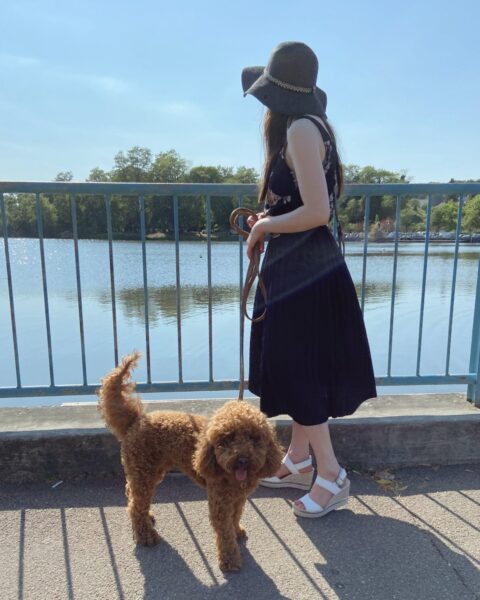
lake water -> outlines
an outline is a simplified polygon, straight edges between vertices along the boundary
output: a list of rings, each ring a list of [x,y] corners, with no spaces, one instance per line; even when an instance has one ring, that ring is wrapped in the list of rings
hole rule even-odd
[[[37,239],[11,238],[9,242],[22,382],[24,386],[49,385],[49,370],[39,244]],[[82,383],[82,369],[73,240],[45,239],[45,249],[55,381],[56,386]],[[79,246],[88,383],[96,384],[114,364],[108,242],[97,240],[79,240]],[[171,381],[178,378],[175,271],[175,243],[151,241],[147,243],[147,259],[152,380]],[[208,291],[206,242],[180,242],[180,259],[183,380],[208,379]],[[234,379],[239,377],[239,244],[230,242],[212,242],[213,356],[214,379]],[[399,243],[392,357],[392,375],[414,375],[416,367],[424,243]],[[134,374],[136,381],[146,381],[142,248],[138,241],[114,241],[114,251],[119,357],[137,348],[144,354]],[[420,374],[444,374],[453,266],[454,244],[431,243],[429,249]],[[394,244],[369,244],[368,252],[364,317],[370,342],[376,376],[386,375],[387,367]],[[480,245],[460,244],[451,343],[450,373],[466,372],[468,368]],[[4,249],[0,246],[0,344],[3,359],[0,363],[0,387],[15,386],[16,382]],[[348,242],[346,260],[361,299],[363,242]],[[95,400],[95,396],[69,396],[57,398],[14,398],[0,401],[3,406],[26,406]],[[377,387],[379,394],[402,392],[466,391],[466,385]],[[146,399],[237,396],[239,390],[205,393],[200,392],[151,394]],[[245,376],[248,377],[248,343],[251,321],[245,320]],[[253,301],[254,289],[250,292],[249,315]],[[244,275],[248,263],[244,246]]]

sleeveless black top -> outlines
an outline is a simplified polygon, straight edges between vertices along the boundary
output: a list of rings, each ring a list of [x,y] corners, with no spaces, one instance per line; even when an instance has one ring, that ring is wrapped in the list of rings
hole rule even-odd
[[[284,147],[282,147],[273,164],[269,177],[269,183],[264,204],[264,212],[269,215],[274,216],[290,212],[303,204],[294,171],[287,164],[284,155]],[[338,240],[343,256],[345,255],[345,245],[343,233],[338,217],[336,205],[339,193],[339,187],[337,175],[337,169],[338,157],[335,145],[326,129],[315,119],[307,115],[302,115],[293,119],[306,118],[315,123],[321,134],[325,146],[326,152],[323,164],[329,197],[330,211],[329,224],[335,214],[337,218]]]

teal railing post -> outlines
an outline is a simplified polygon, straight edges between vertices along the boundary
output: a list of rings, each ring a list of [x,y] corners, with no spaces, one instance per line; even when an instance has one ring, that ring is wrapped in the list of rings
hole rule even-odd
[[[467,391],[467,400],[473,403],[475,406],[480,408],[480,260],[479,258],[474,313],[470,356],[469,373],[476,373],[476,378],[475,383],[468,384]]]

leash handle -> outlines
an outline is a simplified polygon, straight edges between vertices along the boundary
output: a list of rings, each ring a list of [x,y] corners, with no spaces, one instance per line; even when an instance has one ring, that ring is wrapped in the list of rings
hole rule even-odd
[[[260,257],[260,246],[258,241],[254,247],[247,271],[241,299],[240,353],[240,377],[239,400],[243,400],[244,384],[244,362],[243,358],[244,342],[244,324],[245,316],[253,322],[258,322],[265,318],[267,306],[267,291],[265,286],[259,269]],[[258,275],[258,285],[259,285],[264,299],[265,307],[263,312],[260,316],[253,318],[248,315],[247,308],[247,302],[249,293],[254,281]],[[252,216],[257,217],[257,214],[252,210],[245,207],[237,207],[231,212],[229,221],[232,228],[246,240],[250,234],[239,226],[237,222],[240,216]]]

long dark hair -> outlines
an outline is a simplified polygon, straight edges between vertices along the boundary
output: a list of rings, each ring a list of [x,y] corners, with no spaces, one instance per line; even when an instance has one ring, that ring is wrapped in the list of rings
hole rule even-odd
[[[268,179],[276,156],[285,143],[287,134],[287,129],[290,125],[297,115],[288,115],[275,112],[267,107],[263,121],[263,139],[265,156],[258,198],[259,203],[264,201],[268,187]],[[339,187],[338,194],[340,196],[342,192],[344,183],[343,166],[338,151],[335,133],[333,128],[327,119],[322,118],[322,121],[325,125],[336,150],[337,156],[337,179]]]
[[[288,115],[276,112],[267,107],[263,120],[263,141],[265,158],[259,187],[258,198],[258,202],[263,204],[267,193],[270,173],[277,155],[286,142],[287,129],[295,118],[300,115]],[[338,199],[343,192],[344,180],[343,166],[338,152],[335,131],[324,115],[319,115],[327,129],[333,144],[337,158],[336,171],[338,186]],[[335,212],[337,219],[339,236],[345,253],[344,246],[343,234],[340,222],[336,213],[336,201],[335,203]]]

